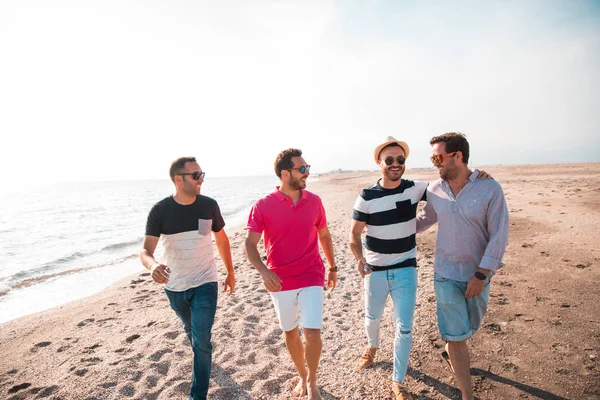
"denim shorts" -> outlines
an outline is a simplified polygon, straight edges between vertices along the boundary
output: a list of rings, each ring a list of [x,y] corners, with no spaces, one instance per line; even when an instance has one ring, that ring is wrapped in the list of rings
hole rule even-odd
[[[435,273],[434,276],[434,285],[437,301],[437,308],[438,326],[440,333],[441,339],[445,341],[463,341],[471,337],[475,331],[477,331],[486,312],[489,299],[490,289],[490,282],[491,276],[487,278],[486,282],[481,295],[469,299],[465,297],[466,288],[468,282],[464,282],[447,279]]]

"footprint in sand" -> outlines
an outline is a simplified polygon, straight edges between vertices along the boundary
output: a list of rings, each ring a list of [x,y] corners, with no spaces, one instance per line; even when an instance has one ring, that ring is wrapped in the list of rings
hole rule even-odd
[[[51,342],[43,341],[45,342],[40,342],[34,345],[30,350],[32,352],[36,352],[41,348],[49,346],[52,342]]]
[[[135,340],[141,337],[140,336],[139,334],[135,334],[133,335],[132,335],[126,338],[125,340],[127,343],[131,343]]]
[[[168,339],[173,340],[177,338],[181,333],[180,331],[171,331],[164,334],[164,336]]]
[[[146,388],[153,388],[157,385],[159,378],[159,376],[155,375],[151,375],[146,377],[146,381],[145,384]]]
[[[245,304],[239,304],[233,308],[233,311],[237,313],[242,313],[245,309]]]
[[[268,345],[272,345],[278,343],[281,339],[281,331],[278,329],[273,329],[268,333],[266,338],[263,342]]]
[[[266,348],[266,352],[271,354],[275,356],[279,356],[280,354],[281,349],[279,347],[273,346],[272,345]]]
[[[80,377],[84,376],[88,371],[88,369],[79,369],[74,372],[74,374]]]
[[[91,364],[96,364],[103,361],[102,360],[102,359],[98,357],[93,357],[89,358],[83,358],[79,361]]]
[[[12,387],[8,390],[8,393],[15,393],[19,391],[27,388],[31,386],[31,383],[21,383],[23,384],[16,385]]]
[[[156,363],[151,365],[151,368],[156,370],[159,374],[163,376],[167,375],[170,368],[171,362],[169,361],[162,361],[164,362]]]
[[[101,387],[105,389],[108,389],[117,386],[117,382],[116,381],[112,381],[110,382],[106,382],[99,385]]]
[[[165,354],[170,353],[173,351],[170,349],[160,349],[162,350],[157,351],[149,356],[148,358],[152,361],[160,361],[160,360]]]
[[[129,397],[133,397],[135,394],[135,387],[130,383],[128,383],[126,384],[120,388],[119,388],[118,392],[124,396]]]
[[[241,381],[240,387],[241,385],[241,388],[247,391],[249,391],[251,390],[253,385],[255,382],[254,380],[246,380],[242,382]]]
[[[281,392],[281,382],[277,379],[271,379],[266,381],[265,381],[260,384],[261,389],[260,390],[266,393],[275,394],[280,394]]]
[[[85,347],[83,352],[86,353],[93,353],[95,349],[96,349],[102,346],[98,343],[88,347]]]
[[[78,327],[82,327],[90,323],[95,321],[95,319],[91,318],[89,318],[82,321],[77,324]]]
[[[59,388],[57,385],[53,385],[48,387],[42,388],[38,388],[40,389],[36,398],[44,398],[49,397],[56,392]]]
[[[146,294],[142,295],[131,298],[131,302],[138,303],[136,302],[140,302],[150,297],[150,295],[149,294]]]

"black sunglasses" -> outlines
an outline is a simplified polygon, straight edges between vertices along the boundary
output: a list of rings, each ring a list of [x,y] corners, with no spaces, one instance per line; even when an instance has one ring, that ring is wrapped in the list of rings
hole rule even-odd
[[[299,167],[294,167],[289,170],[296,170],[300,171],[301,174],[305,174],[305,173],[310,171],[310,165],[307,165]]]
[[[390,165],[392,165],[394,161],[397,161],[399,165],[404,165],[406,160],[405,159],[403,156],[398,156],[395,158],[391,156],[387,156],[384,160],[385,164],[389,166]]]
[[[194,171],[196,172],[188,173],[180,173],[176,175],[186,176],[184,175],[190,175],[192,178],[193,179],[197,181],[197,180],[204,179],[205,175],[205,172],[204,172]]]

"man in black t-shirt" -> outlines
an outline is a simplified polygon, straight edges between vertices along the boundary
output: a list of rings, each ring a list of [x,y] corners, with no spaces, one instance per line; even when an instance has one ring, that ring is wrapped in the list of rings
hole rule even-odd
[[[175,194],[164,199],[153,206],[147,219],[146,232],[140,257],[142,264],[151,271],[152,280],[163,285],[171,306],[183,323],[183,327],[192,345],[194,356],[189,400],[206,399],[209,385],[212,355],[211,332],[217,305],[218,278],[212,244],[211,231],[220,256],[227,270],[227,276],[223,284],[225,293],[231,294],[235,287],[235,280],[229,241],[224,229],[225,224],[216,201],[199,193],[205,176],[194,157],[181,157],[173,162],[170,168],[170,176],[175,186]],[[154,252],[160,240],[165,251],[159,262],[155,259]]]

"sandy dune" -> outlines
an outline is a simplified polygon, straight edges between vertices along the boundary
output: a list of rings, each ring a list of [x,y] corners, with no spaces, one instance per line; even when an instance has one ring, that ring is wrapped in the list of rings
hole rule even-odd
[[[511,213],[511,233],[503,271],[493,279],[491,306],[480,331],[471,341],[473,381],[478,399],[600,399],[600,241],[597,234],[600,224],[600,164],[584,164],[485,167],[504,187]],[[47,398],[58,399],[186,399],[191,369],[191,352],[187,339],[161,288],[140,268],[140,273],[96,295],[52,310],[0,324],[0,398],[13,399]],[[308,187],[324,199],[341,277],[337,290],[326,295],[323,357],[321,363],[320,384],[325,399],[390,399],[391,354],[393,335],[390,300],[382,327],[382,346],[375,365],[360,375],[352,371],[364,345],[362,283],[347,245],[352,206],[359,191],[376,180],[378,173],[346,173],[323,176]],[[215,399],[288,399],[295,375],[269,297],[243,253],[244,231],[230,232],[238,285],[234,296],[220,296],[213,336],[213,372],[209,397]],[[408,384],[416,399],[460,398],[451,374],[440,356],[441,346],[436,325],[432,267],[435,244],[435,229],[418,237],[419,289]],[[435,179],[435,170],[409,170],[404,178],[429,181]]]

